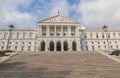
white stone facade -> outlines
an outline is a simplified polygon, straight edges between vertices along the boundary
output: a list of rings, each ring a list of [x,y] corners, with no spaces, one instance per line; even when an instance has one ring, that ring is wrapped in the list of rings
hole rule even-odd
[[[9,45],[9,47],[7,47],[11,50],[22,51],[76,51],[87,50],[91,51],[95,50],[116,49],[120,49],[120,30],[109,30],[106,32],[100,29],[98,30],[93,30],[87,29],[83,31],[79,25],[79,22],[73,20],[60,15],[56,15],[56,16],[43,20],[39,22],[38,23],[39,26],[38,27],[36,30],[13,30],[11,33],[11,36],[9,33],[10,33],[10,31],[6,30],[0,30],[0,50],[5,50],[7,46],[8,42],[8,40],[9,36],[10,35]]]

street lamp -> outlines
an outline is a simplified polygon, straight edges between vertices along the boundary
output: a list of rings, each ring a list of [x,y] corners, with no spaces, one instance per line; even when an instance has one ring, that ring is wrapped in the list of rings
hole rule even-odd
[[[105,32],[106,36],[107,43],[108,47],[108,49],[110,49],[109,44],[107,31],[108,31],[108,26],[104,25],[102,28],[103,31]]]
[[[82,51],[86,50],[86,44],[85,39],[85,35],[84,30],[85,32],[85,27],[82,27],[79,29],[81,33],[81,38],[80,39],[81,43],[80,41],[81,45],[81,49]]]
[[[15,27],[16,26],[11,25],[7,26],[9,27],[9,37],[8,38],[6,50],[10,49],[8,48],[9,46],[9,42],[11,37],[11,33]]]

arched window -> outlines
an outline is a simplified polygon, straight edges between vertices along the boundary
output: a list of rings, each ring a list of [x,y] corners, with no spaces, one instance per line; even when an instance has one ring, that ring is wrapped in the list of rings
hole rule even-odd
[[[93,40],[91,43],[94,44]]]
[[[43,40],[41,43],[41,51],[45,51],[45,42]]]
[[[61,51],[61,42],[59,40],[57,43],[57,49],[56,47],[57,51]]]
[[[66,40],[64,43],[64,51],[68,51],[68,42]]]
[[[54,51],[54,43],[55,42],[51,41],[49,47],[50,45],[50,51]]]
[[[73,51],[76,51],[77,50],[77,46],[75,41],[72,42],[72,47]]]
[[[96,38],[99,38],[98,33],[96,33]]]
[[[93,51],[95,49],[93,45],[92,48]]]

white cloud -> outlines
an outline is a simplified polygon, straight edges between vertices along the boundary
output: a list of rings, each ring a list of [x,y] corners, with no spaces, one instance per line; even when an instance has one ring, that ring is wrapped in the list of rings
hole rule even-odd
[[[40,0],[36,3],[39,3],[33,8],[32,6],[31,9],[32,11],[28,13],[29,12],[20,12],[18,8],[19,4],[20,5],[24,8],[25,8],[31,4],[33,0],[0,0],[0,28],[4,28],[6,27],[10,24],[14,24],[18,28],[37,28],[37,23],[39,20],[37,19],[42,19],[48,17],[48,16],[52,16],[57,15],[58,10],[59,10],[61,15],[68,16],[70,16],[70,12],[74,12],[73,11],[77,14],[74,14],[70,17],[77,19],[75,20],[79,20],[80,24],[81,25],[90,28],[99,28],[103,25],[105,24],[109,26],[109,28],[113,28],[115,29],[120,28],[120,21],[119,23],[120,17],[120,4],[119,6],[120,0],[81,0],[80,3],[75,3],[71,4],[67,1],[69,0],[49,0],[51,1],[50,5],[46,0]],[[6,26],[5,27],[1,27],[4,26]],[[98,26],[100,27],[97,27]]]
[[[50,15],[53,16],[57,14],[58,13],[58,9],[60,13],[62,15],[68,16],[69,14],[70,6],[68,2],[66,1],[68,0],[53,0],[52,3],[53,1],[52,6],[52,7],[50,11]]]
[[[88,26],[90,28],[100,28],[95,26],[101,26],[105,24],[109,26],[111,28],[120,28],[120,21],[119,23],[120,17],[120,4],[119,6],[120,0],[82,0],[79,5],[78,10],[78,12],[83,16],[80,18],[80,22],[81,21],[83,25]]]
[[[34,17],[29,13],[22,12],[24,13],[22,13],[17,10],[18,5],[21,5],[25,7],[26,6],[28,6],[31,1],[32,0],[8,0],[4,1],[6,0],[1,0],[0,3],[0,16],[1,14],[0,19],[0,28],[6,28],[9,24],[13,24],[16,25],[16,28],[24,28],[22,27],[26,28],[30,27],[31,24],[32,28],[35,28],[32,26],[36,24],[34,24],[35,17]],[[3,27],[4,26],[6,27]]]

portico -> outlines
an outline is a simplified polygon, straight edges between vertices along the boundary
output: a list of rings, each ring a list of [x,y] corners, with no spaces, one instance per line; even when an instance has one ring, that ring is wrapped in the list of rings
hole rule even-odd
[[[79,41],[75,39],[75,38],[79,39],[78,34],[78,28],[77,28],[79,24],[79,23],[73,20],[67,18],[60,15],[58,15],[41,21],[37,24],[39,24],[39,37],[40,41],[42,39],[46,41],[44,41],[45,43],[45,47],[44,45],[42,46],[41,44],[41,50],[45,49],[43,50],[46,51],[75,51],[79,50],[79,45],[77,48],[77,44],[81,45],[80,44],[80,43],[76,41]]]

